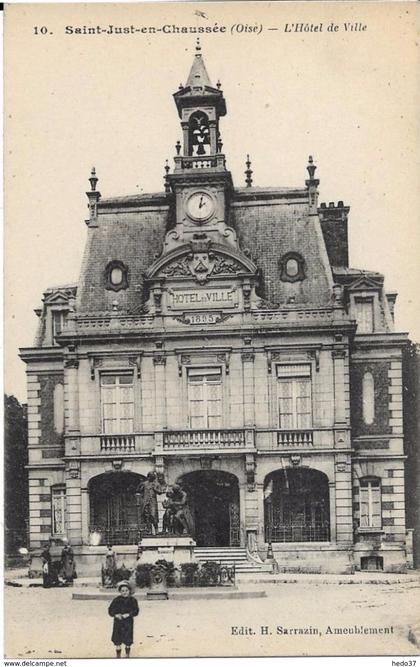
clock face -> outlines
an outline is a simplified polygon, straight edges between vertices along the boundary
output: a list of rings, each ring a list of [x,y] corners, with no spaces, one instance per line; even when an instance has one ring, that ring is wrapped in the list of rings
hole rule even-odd
[[[203,191],[196,192],[190,196],[187,202],[187,213],[195,221],[201,222],[209,218],[213,214],[215,206],[212,197],[207,193]]]

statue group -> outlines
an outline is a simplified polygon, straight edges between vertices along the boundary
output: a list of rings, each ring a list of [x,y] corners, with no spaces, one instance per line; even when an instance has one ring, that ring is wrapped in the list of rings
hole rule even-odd
[[[166,498],[163,502],[164,511],[162,526],[163,533],[170,535],[188,535],[194,538],[194,523],[192,513],[188,501],[188,496],[186,492],[180,484],[176,484],[168,486],[163,475],[158,473],[149,472],[145,481],[140,484],[137,494],[138,498],[140,525],[145,527],[145,532],[149,534],[157,534],[159,521],[158,512],[158,495],[166,494]]]

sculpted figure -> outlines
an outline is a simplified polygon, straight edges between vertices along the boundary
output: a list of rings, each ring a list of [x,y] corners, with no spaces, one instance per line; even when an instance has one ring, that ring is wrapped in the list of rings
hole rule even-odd
[[[172,486],[172,496],[171,501],[174,514],[174,528],[175,532],[183,534],[184,533],[193,537],[195,532],[194,522],[192,514],[188,504],[188,497],[186,492],[178,483]]]
[[[146,525],[148,532],[156,534],[158,531],[158,512],[157,495],[164,493],[166,490],[166,483],[163,475],[157,475],[153,472],[149,472],[145,481],[141,483],[138,492],[140,500],[140,522]]]
[[[103,586],[108,587],[113,587],[115,581],[116,559],[116,555],[111,545],[107,546],[107,551],[105,555],[105,562],[102,566],[102,582]]]

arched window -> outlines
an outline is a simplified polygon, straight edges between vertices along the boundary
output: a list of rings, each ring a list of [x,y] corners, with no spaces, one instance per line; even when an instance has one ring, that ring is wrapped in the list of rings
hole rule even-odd
[[[360,478],[360,528],[381,528],[382,523],[381,510],[381,483],[380,478],[372,476]]]
[[[375,412],[374,379],[371,372],[367,372],[363,375],[362,386],[362,400],[363,416],[363,420],[366,425],[370,425],[374,423]]]
[[[208,155],[210,154],[210,137],[209,120],[206,114],[200,111],[196,111],[191,116],[189,120],[189,154],[193,156]]]
[[[307,542],[330,541],[330,519],[329,486],[327,476],[319,470],[300,467],[298,468],[285,468],[273,471],[265,477],[264,488],[265,542]]]

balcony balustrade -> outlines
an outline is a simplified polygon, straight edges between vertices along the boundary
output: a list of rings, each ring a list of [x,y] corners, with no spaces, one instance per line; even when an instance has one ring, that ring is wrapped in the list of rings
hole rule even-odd
[[[129,434],[131,435],[124,434],[126,435],[100,435],[100,447],[101,451],[106,452],[135,452],[135,434]]]
[[[295,430],[291,431],[279,431],[277,434],[277,443],[279,447],[305,447],[313,445],[313,435],[312,431],[302,430]]]
[[[236,449],[245,447],[245,432],[242,430],[230,430],[224,429],[222,430],[212,430],[176,431],[164,432],[163,437],[163,450],[169,450],[198,449]]]

